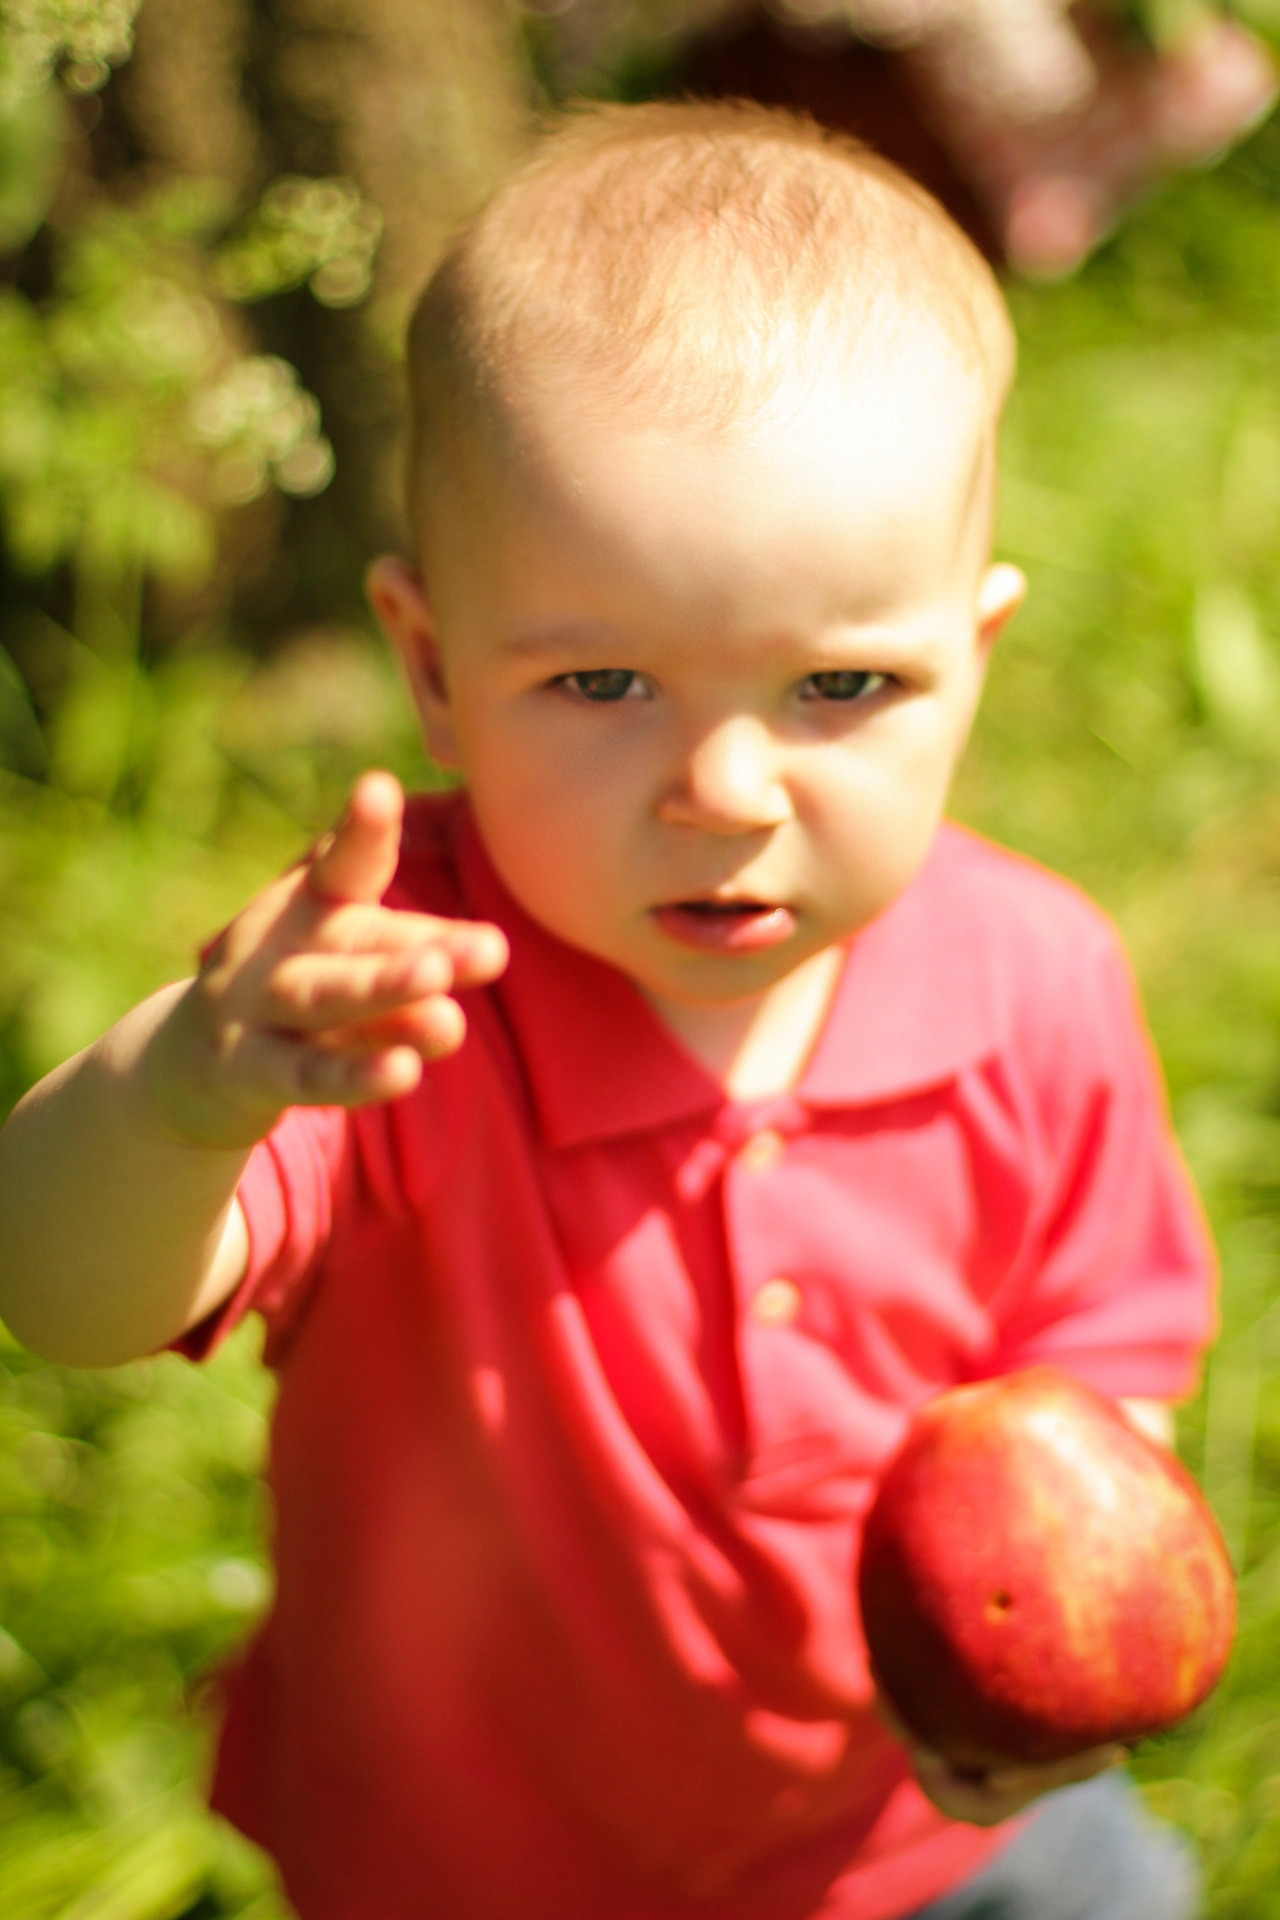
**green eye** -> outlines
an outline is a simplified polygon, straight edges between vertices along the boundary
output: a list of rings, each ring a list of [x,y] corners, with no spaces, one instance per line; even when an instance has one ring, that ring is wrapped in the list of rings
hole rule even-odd
[[[602,669],[574,673],[564,676],[562,683],[586,699],[598,703],[616,702],[628,697],[634,697],[643,692],[643,683],[635,671],[623,669]]]
[[[885,675],[870,670],[834,670],[813,673],[802,684],[800,697],[829,701],[845,702],[854,701],[879,691],[886,681]]]

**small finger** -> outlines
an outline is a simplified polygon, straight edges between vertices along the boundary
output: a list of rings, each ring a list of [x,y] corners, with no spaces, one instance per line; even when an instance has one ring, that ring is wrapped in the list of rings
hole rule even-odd
[[[450,955],[438,946],[387,955],[334,955],[307,953],[288,956],[273,969],[262,988],[261,1016],[263,1024],[293,1031],[314,1032],[373,1023],[402,1007],[446,990],[453,984],[454,968]]]
[[[314,929],[315,944],[321,951],[350,953],[403,951],[437,945],[451,956],[456,983],[463,986],[483,984],[501,974],[508,960],[508,944],[500,929],[490,923],[453,920],[432,915],[367,904],[345,904],[324,914]]]
[[[380,1049],[364,1047],[334,1048],[280,1034],[247,1032],[236,1052],[234,1067],[257,1099],[277,1105],[335,1105],[353,1107],[400,1098],[414,1091],[422,1076],[422,1059],[418,1050],[402,1044]]]
[[[1119,1743],[1107,1743],[1060,1761],[1032,1767],[1011,1766],[992,1770],[988,1777],[992,1789],[1001,1792],[1040,1792],[1084,1781],[1117,1764],[1125,1758],[1127,1750]]]
[[[455,932],[449,947],[455,966],[455,984],[461,988],[486,984],[500,976],[507,966],[510,955],[509,943],[500,928],[490,923],[474,922],[470,923],[455,923]]]
[[[950,1766],[942,1757],[923,1749],[913,1753],[913,1764],[917,1782],[929,1800],[949,1817],[984,1827],[997,1824],[1018,1811],[1035,1797],[1037,1789],[1006,1790],[996,1788],[989,1778],[976,1774],[971,1776]]]
[[[423,1060],[435,1059],[456,1051],[466,1036],[466,1018],[460,1006],[447,995],[439,994],[398,1009],[381,1020],[361,1025],[338,1038],[352,1045],[379,1048],[398,1045],[411,1045]]]
[[[398,861],[404,806],[403,790],[392,775],[381,772],[363,774],[354,787],[345,813],[335,829],[319,843],[310,860],[306,883],[312,893],[325,900],[373,903],[380,900],[394,874]]]
[[[404,1097],[415,1090],[421,1080],[423,1065],[419,1052],[405,1045],[382,1049],[333,1051],[313,1046],[304,1048],[299,1065],[298,1082],[302,1100],[308,1103],[330,1103],[351,1107],[378,1103]]]

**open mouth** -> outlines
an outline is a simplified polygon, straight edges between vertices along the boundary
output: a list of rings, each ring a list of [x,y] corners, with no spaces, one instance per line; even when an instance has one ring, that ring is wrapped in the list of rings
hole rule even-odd
[[[653,919],[667,936],[686,946],[712,952],[749,953],[775,946],[790,938],[796,927],[796,916],[790,908],[756,900],[721,900],[704,898],[677,902],[653,909]]]

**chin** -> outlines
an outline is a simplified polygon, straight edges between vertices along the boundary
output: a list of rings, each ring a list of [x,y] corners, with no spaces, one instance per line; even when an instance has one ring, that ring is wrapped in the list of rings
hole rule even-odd
[[[645,971],[624,967],[648,992],[685,1004],[710,1007],[731,1006],[757,999],[826,947],[805,944],[804,949],[788,954],[775,951],[767,957],[745,956],[692,956],[689,962],[674,968],[667,966]]]

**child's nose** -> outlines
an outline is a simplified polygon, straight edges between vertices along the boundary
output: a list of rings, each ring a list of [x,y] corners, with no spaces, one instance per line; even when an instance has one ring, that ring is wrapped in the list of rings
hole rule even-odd
[[[664,824],[694,827],[710,833],[733,834],[763,830],[778,826],[792,816],[791,800],[778,768],[776,751],[765,728],[750,716],[734,716],[702,734],[688,750],[682,767],[660,802],[658,812]]]

